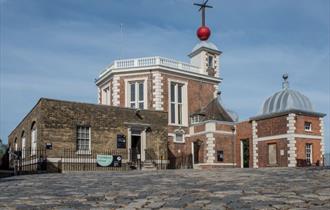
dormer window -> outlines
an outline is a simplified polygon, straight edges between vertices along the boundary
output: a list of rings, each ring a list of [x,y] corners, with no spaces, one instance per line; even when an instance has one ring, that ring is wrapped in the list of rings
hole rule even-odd
[[[304,126],[305,131],[312,131],[312,123],[310,122],[306,122],[305,121]]]
[[[191,124],[196,124],[203,121],[203,115],[198,114],[196,115],[195,115],[190,118],[191,120]]]

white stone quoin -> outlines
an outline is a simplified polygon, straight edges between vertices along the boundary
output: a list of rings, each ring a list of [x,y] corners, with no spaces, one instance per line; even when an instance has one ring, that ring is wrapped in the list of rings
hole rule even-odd
[[[257,146],[258,142],[257,138],[258,140],[257,131],[257,123],[256,121],[252,121],[252,135],[253,151],[253,168],[258,168],[258,148]]]
[[[153,80],[153,107],[156,111],[157,110],[163,111],[163,82],[162,84],[163,77],[162,77],[160,72],[153,72],[153,76],[152,74]]]
[[[206,134],[207,140],[206,142],[207,146],[207,161],[205,162],[210,163],[214,163],[215,159],[215,141],[214,134],[212,133],[208,133]]]
[[[214,163],[215,161],[215,142],[214,133],[213,133],[216,129],[216,123],[214,122],[209,122],[205,124],[205,128],[207,140],[206,139],[207,151],[207,163]]]
[[[295,124],[296,120],[295,119],[296,114],[292,113],[290,113],[287,118],[288,123],[287,126],[288,127],[287,134],[289,134],[288,138],[287,136],[288,146],[287,144],[288,150],[288,167],[296,167],[296,146],[296,141],[295,136],[294,134],[296,129]]]
[[[120,90],[120,82],[119,84],[120,77],[116,75],[113,78],[113,85],[112,89],[113,87],[112,94],[112,102],[113,106],[119,106],[120,104],[120,94],[119,96]]]
[[[325,153],[324,137],[324,121],[322,117],[319,118],[320,124],[320,129],[321,139],[320,143],[321,149],[321,164],[323,164],[323,157]]]

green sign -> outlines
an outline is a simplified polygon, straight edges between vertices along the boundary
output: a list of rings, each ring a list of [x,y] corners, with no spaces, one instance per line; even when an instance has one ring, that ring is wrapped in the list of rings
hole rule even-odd
[[[97,155],[96,161],[99,166],[106,167],[110,166],[113,161],[113,156],[111,155]]]

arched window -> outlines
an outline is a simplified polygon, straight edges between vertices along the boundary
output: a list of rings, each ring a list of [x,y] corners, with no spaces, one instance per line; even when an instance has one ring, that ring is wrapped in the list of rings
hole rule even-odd
[[[25,132],[23,130],[22,132],[21,138],[21,142],[22,146],[21,144],[22,154],[22,158],[25,158],[26,142]]]
[[[34,121],[31,127],[31,155],[35,155],[36,154],[37,144],[37,129],[36,124]]]
[[[14,151],[17,151],[18,149],[17,136],[14,141]]]

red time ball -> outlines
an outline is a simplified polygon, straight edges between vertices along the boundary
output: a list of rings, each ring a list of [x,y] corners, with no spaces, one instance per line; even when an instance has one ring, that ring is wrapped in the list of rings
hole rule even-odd
[[[203,41],[207,40],[210,36],[211,34],[211,30],[206,26],[202,26],[198,28],[197,33],[198,38],[202,41]]]

